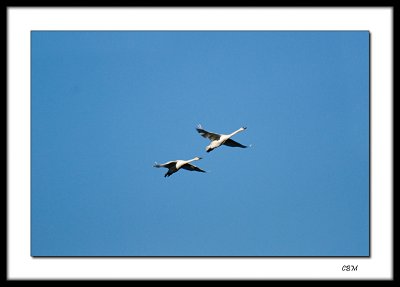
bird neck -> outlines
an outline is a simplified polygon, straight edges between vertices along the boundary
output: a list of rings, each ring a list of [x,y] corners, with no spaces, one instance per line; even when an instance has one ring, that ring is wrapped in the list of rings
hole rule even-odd
[[[187,161],[187,163],[188,163],[198,160],[198,158],[196,157],[192,159]]]
[[[241,128],[235,131],[229,135],[231,137],[236,134],[244,130],[242,129],[244,128]]]

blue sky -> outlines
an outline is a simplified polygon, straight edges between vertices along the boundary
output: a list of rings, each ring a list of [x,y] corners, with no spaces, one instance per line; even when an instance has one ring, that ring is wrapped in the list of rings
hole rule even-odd
[[[35,32],[31,33],[31,189],[31,256],[369,256],[369,35],[367,31],[343,32],[205,32],[154,32]],[[229,133],[245,125],[247,130],[234,136],[234,140],[253,147],[246,149],[221,147],[207,154],[204,148],[210,143],[196,132],[195,128],[200,122],[206,130],[219,133]],[[196,165],[210,172],[201,173],[182,170],[164,179],[165,170],[151,167],[155,161],[160,163],[177,159],[190,159],[196,156],[204,157]]]

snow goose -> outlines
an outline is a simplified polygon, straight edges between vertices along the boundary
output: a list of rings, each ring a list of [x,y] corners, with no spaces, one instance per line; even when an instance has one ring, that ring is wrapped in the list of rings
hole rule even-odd
[[[164,175],[164,177],[168,177],[182,168],[190,171],[207,172],[203,170],[194,165],[191,164],[191,162],[196,161],[201,159],[203,158],[197,157],[194,158],[189,160],[176,160],[167,162],[163,164],[158,164],[157,162],[152,166],[158,168],[163,167],[168,168],[168,172]]]
[[[196,129],[203,137],[207,138],[212,141],[211,142],[206,148],[206,152],[209,152],[222,145],[233,147],[247,148],[248,146],[243,145],[231,139],[230,138],[236,134],[245,130],[246,128],[247,127],[242,127],[235,131],[230,134],[224,135],[226,134],[220,134],[209,132],[203,129],[203,127],[199,124]]]

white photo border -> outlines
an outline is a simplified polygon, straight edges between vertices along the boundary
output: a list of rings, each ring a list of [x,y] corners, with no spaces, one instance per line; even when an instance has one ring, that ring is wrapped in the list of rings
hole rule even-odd
[[[312,8],[272,8],[266,7],[244,8],[141,8],[137,7],[105,8],[55,8],[7,7],[7,14],[7,147],[7,280],[122,280],[215,279],[244,280],[248,279],[277,280],[369,280],[373,279],[389,280],[393,279],[393,178],[392,169],[393,150],[392,146],[393,80],[393,7]],[[34,258],[30,256],[30,33],[34,30],[236,30],[300,30],[368,30],[371,34],[371,85],[370,97],[371,165],[371,216],[371,257],[325,257],[321,258],[291,257],[229,258],[224,257],[186,258],[97,257],[67,258]],[[341,270],[344,265],[358,266],[357,271],[351,272]]]

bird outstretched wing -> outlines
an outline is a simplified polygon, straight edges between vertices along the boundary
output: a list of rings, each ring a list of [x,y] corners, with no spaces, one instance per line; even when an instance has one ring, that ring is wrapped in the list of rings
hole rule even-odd
[[[223,144],[227,146],[234,147],[247,148],[247,146],[241,144],[231,139],[227,139],[229,140],[226,140]]]
[[[167,162],[163,164],[158,164],[156,161],[155,164],[152,166],[158,168],[163,167],[170,168],[174,166],[175,164],[176,166],[176,161],[170,161],[168,162]]]
[[[184,166],[180,167],[186,170],[193,171],[203,172],[207,172],[194,165],[188,163],[188,164],[182,165]]]
[[[203,127],[199,124],[196,129],[201,135],[202,136],[211,140],[211,141],[218,140],[219,140],[221,136],[222,135],[210,132],[209,132],[203,129]]]

